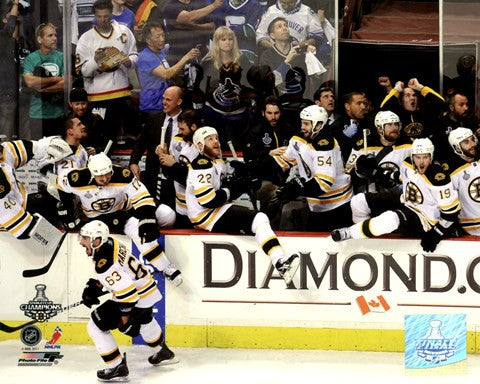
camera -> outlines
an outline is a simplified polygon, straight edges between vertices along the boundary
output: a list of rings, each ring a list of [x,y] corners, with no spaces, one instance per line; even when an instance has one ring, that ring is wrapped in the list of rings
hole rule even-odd
[[[196,44],[195,47],[196,49],[201,50],[203,46],[202,44]]]
[[[296,49],[298,54],[305,54],[307,51],[307,45],[305,44],[301,44],[303,45],[299,45],[294,48]]]

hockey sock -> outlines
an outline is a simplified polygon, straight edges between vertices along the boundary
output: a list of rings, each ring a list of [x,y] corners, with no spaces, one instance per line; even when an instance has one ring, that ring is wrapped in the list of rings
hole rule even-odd
[[[397,229],[400,223],[399,217],[395,212],[391,211],[386,211],[380,215],[371,219],[366,220],[361,222],[354,225],[350,228],[352,238],[357,239],[364,238],[368,238],[380,236],[384,234],[390,233]]]
[[[275,266],[277,262],[285,257],[285,253],[278,240],[275,234],[271,228],[269,220],[267,216],[264,213],[260,212],[256,214],[252,223],[252,231],[255,235],[255,239],[262,249],[271,259],[272,264]]]
[[[88,333],[94,342],[97,350],[100,355],[106,364],[109,368],[113,368],[121,364],[122,360],[122,357],[119,351],[117,343],[110,331],[102,331],[90,318],[87,328]]]
[[[152,348],[153,352],[155,353],[161,350],[163,342],[163,336],[161,328],[156,320],[152,319],[151,323],[146,324],[142,324],[140,328],[140,334],[147,345]]]

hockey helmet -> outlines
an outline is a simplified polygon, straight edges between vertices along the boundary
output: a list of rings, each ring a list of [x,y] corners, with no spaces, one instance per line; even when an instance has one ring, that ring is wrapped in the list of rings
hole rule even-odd
[[[312,131],[311,138],[315,137],[320,131],[323,127],[328,118],[328,114],[324,108],[317,105],[310,105],[310,106],[303,108],[300,114],[300,119],[305,120],[311,121],[312,125]]]
[[[462,127],[458,127],[450,132],[448,139],[450,145],[453,149],[455,153],[465,160],[468,158],[464,153],[460,145],[463,140],[467,139],[472,136],[476,144],[478,143],[478,140],[471,129]]]
[[[113,170],[112,162],[108,156],[105,153],[101,152],[99,154],[93,155],[89,157],[87,166],[93,176],[101,176],[112,172]]]
[[[107,242],[109,234],[109,229],[106,224],[99,220],[93,220],[83,226],[80,230],[79,235],[82,237],[89,237],[91,246],[95,250],[100,248],[103,244]],[[94,241],[98,238],[102,239],[101,240],[100,244],[94,248]]]
[[[205,127],[198,128],[195,132],[193,136],[193,143],[200,153],[203,154],[204,147],[206,138],[211,135],[218,135],[218,133],[216,129],[212,127],[208,126],[203,126]]]
[[[379,111],[376,115],[374,121],[375,126],[381,136],[384,136],[384,128],[385,124],[394,123],[398,123],[401,130],[401,124],[400,119],[398,115],[391,111]]]
[[[412,143],[411,152],[412,164],[413,162],[413,155],[422,154],[430,154],[431,160],[432,162],[433,160],[434,146],[431,140],[427,138],[418,138]]]

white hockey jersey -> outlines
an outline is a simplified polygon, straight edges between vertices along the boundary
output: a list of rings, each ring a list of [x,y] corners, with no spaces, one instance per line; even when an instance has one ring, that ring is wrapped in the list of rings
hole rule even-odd
[[[185,142],[180,136],[176,136],[172,139],[171,148],[172,154],[178,163],[190,164],[199,154],[198,150],[196,148],[193,144]],[[186,186],[174,180],[174,186],[176,195],[175,202],[175,209],[177,213],[186,216],[188,215],[187,209],[186,196]]]
[[[480,161],[476,161],[472,163],[468,163],[458,168],[451,173],[451,176],[453,187],[458,193],[459,199],[462,207],[458,216],[458,220],[463,229],[470,235],[480,236]]]
[[[227,203],[215,208],[208,208],[203,205],[215,198],[216,191],[220,189],[222,181],[226,175],[226,165],[222,159],[211,160],[206,157],[201,155],[196,158],[189,166],[189,170],[187,180],[186,197],[188,217],[195,227],[211,231],[214,225],[219,219],[230,207],[233,203]]]
[[[292,137],[284,154],[273,156],[279,166],[286,170],[298,164],[299,176],[305,179],[307,182],[314,179],[324,193],[319,196],[306,196],[309,208],[313,212],[324,212],[332,210],[350,201],[353,195],[351,183],[350,175],[346,174],[341,155],[340,147],[335,139],[330,135],[321,133],[311,143],[297,136]]]
[[[411,151],[411,144],[407,143],[399,145],[394,145],[390,147],[375,145],[367,147],[366,152],[363,146],[363,139],[361,139],[353,147],[349,157],[345,166],[346,172],[350,174],[355,171],[356,160],[362,155],[372,155],[377,159],[379,168],[392,170],[392,172],[399,171],[402,164],[405,159],[410,157]],[[378,190],[375,182],[371,182],[368,187],[368,192],[377,192]]]
[[[66,193],[70,193],[79,197],[82,209],[86,216],[90,218],[119,211],[127,211],[130,209],[137,209],[143,206],[155,206],[154,201],[145,186],[139,180],[135,178],[129,169],[114,165],[112,178],[106,186],[98,186],[87,168],[71,170],[66,176],[61,179],[57,179],[57,188]]]
[[[441,214],[445,217],[451,216],[453,221],[455,214],[459,212],[461,208],[457,192],[454,188],[449,175],[443,171],[441,167],[436,164],[431,164],[427,169],[424,175],[417,172],[409,159],[403,162],[400,174],[402,180],[403,192],[401,196],[401,202],[408,208],[417,214],[426,233],[441,219]]]
[[[28,141],[19,140],[2,143],[0,149],[0,227],[18,238],[22,235],[33,221],[32,215],[26,211],[27,195],[23,184],[17,181],[15,174],[16,169],[26,164],[32,157],[32,143]]]
[[[149,308],[162,299],[162,296],[152,276],[144,265],[134,256],[130,253],[125,245],[113,238],[109,238],[107,242],[100,247],[94,254],[95,271],[98,279],[105,289],[113,294],[113,300],[122,303],[128,303],[140,308]]]
[[[78,41],[76,49],[76,67],[77,73],[81,73],[84,78],[84,86],[88,94],[89,101],[99,101],[112,99],[131,95],[129,84],[128,69],[123,65],[113,72],[98,72],[98,65],[93,58],[98,48],[115,47],[125,54],[128,55],[132,63],[132,67],[135,67],[138,59],[135,37],[129,28],[112,20],[112,30],[109,36],[104,36],[94,27],[83,34]]]

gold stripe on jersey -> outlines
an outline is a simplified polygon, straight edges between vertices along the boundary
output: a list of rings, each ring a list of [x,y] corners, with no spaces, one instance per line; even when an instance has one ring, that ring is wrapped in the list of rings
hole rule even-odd
[[[136,302],[139,300],[139,296],[136,289],[135,285],[133,283],[126,288],[116,291],[113,292],[118,302],[124,302],[122,303],[129,302]]]
[[[28,227],[33,219],[32,215],[28,212],[24,210],[21,210],[12,218],[6,222],[0,224],[3,228],[14,235],[23,228]]]
[[[144,285],[138,288],[137,287],[137,292],[140,298],[140,299],[144,299],[150,295],[151,294],[156,292],[157,291],[157,287],[155,282],[151,276],[150,275],[149,281]]]
[[[210,201],[215,198],[216,193],[212,185],[207,185],[209,186],[204,186],[200,188],[194,190],[194,193],[200,205],[201,204],[202,205],[209,202]]]
[[[121,360],[121,355],[118,349],[118,347],[115,347],[115,349],[109,352],[101,354],[100,355],[105,363],[112,363],[119,359],[120,358]]]
[[[453,176],[458,173],[471,166],[472,166],[473,163],[467,163],[457,168],[453,171],[452,171],[450,175],[453,180]],[[478,163],[477,161],[476,163]]]
[[[349,199],[353,194],[353,190],[351,184],[347,184],[347,185],[339,189],[333,191],[329,191],[329,192],[322,195],[318,198],[307,197],[307,202],[314,204],[323,204],[321,205],[332,204],[341,201]]]
[[[440,210],[445,213],[450,214],[457,212],[461,210],[461,206],[458,197],[450,204],[438,207]]]
[[[147,250],[142,253],[142,257],[146,259],[149,263],[151,263],[155,261],[161,257],[165,255],[164,251],[161,246],[157,243],[155,243],[155,245],[151,248]]]
[[[283,154],[281,155],[277,155],[273,156],[274,159],[277,163],[282,169],[287,170],[291,168],[297,164],[297,161],[294,159],[288,157]]]
[[[148,191],[145,191],[131,199],[131,205],[136,209],[142,206],[147,205],[155,205],[154,200],[152,196],[150,195]]]
[[[14,159],[14,168],[17,168],[26,164],[27,160],[28,160],[25,148],[22,141],[20,140],[16,140],[18,141],[13,141],[5,143],[8,148]]]
[[[407,209],[408,208],[414,211],[419,217],[422,223],[424,228],[427,227],[429,231],[429,229],[430,229],[437,224],[438,221],[434,220],[430,221],[424,214],[421,210],[411,205],[407,205]]]
[[[463,229],[469,233],[476,231],[480,229],[480,217],[470,218],[465,218],[459,217],[458,220]]]
[[[187,208],[186,202],[186,198],[185,194],[184,194],[177,192],[176,195],[176,203],[179,207],[186,208]]]
[[[204,211],[195,217],[191,218],[190,219],[193,225],[199,228],[204,229],[214,220],[222,208],[223,207],[219,207],[214,209],[209,209]]]
[[[329,192],[332,187],[334,183],[335,180],[336,179],[328,175],[319,173],[316,173],[314,176],[320,187],[324,192]]]

